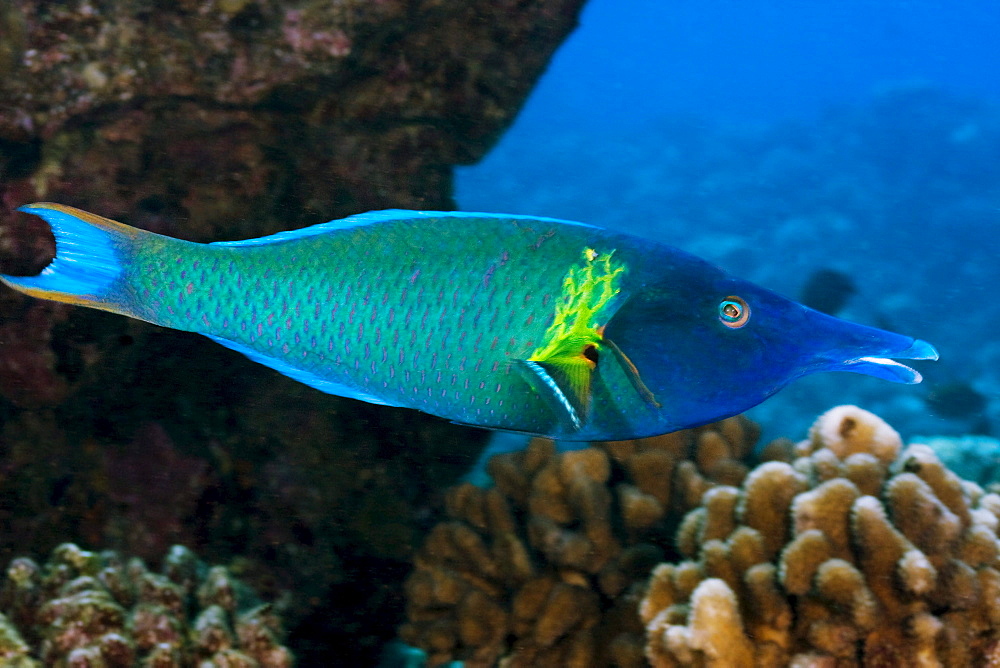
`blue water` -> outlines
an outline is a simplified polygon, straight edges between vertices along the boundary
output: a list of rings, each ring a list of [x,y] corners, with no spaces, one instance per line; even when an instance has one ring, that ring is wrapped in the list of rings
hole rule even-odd
[[[905,434],[956,434],[984,428],[1000,433],[1000,317],[995,289],[1000,279],[1000,87],[1000,5],[986,2],[782,2],[598,0],[587,5],[579,28],[563,46],[510,131],[481,164],[458,170],[456,192],[460,208],[565,217],[625,230],[686,248],[737,274],[794,297],[813,270],[828,266],[849,274],[861,290],[841,316],[931,340],[943,354],[940,363],[919,365],[927,380],[922,386],[899,386],[843,373],[805,378],[753,411],[768,435],[802,436],[814,415],[837,403],[857,403],[882,415]],[[957,420],[930,412],[923,398],[936,386],[953,381],[967,383],[988,398],[987,410]]]
[[[663,0],[594,0],[585,7],[580,27],[561,48],[518,123],[538,127],[639,125],[647,120],[687,113],[705,120],[741,123],[813,118],[831,104],[861,104],[879,87],[915,81],[931,82],[957,93],[996,100],[1000,94],[1000,51],[995,44],[1000,31],[1000,6],[989,0],[950,2],[946,0],[815,0],[809,1]]]

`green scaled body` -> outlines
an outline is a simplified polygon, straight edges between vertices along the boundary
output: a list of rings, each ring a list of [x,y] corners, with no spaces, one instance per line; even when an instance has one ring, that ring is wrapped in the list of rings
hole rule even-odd
[[[305,236],[291,236],[249,243],[196,245],[163,238],[139,248],[123,277],[135,297],[129,306],[134,316],[174,328],[199,332],[322,390],[377,403],[418,409],[459,422],[534,432],[551,430],[553,419],[548,403],[531,391],[515,361],[529,359],[544,343],[558,306],[566,302],[561,292],[568,268],[585,264],[583,234],[553,238],[550,230],[522,221],[445,216],[421,221],[393,220]],[[476,237],[462,233],[475,225]]]

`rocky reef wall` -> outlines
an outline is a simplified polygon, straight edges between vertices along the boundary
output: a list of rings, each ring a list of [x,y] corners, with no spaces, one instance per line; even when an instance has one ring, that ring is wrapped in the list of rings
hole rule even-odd
[[[575,25],[583,0],[515,2],[403,1],[151,0],[11,0],[0,8],[0,270],[34,274],[52,258],[52,239],[40,222],[14,209],[40,199],[70,204],[161,233],[197,241],[248,238],[381,207],[451,209],[451,166],[477,161],[511,122],[556,47]],[[381,409],[317,393],[205,341],[102,313],[32,301],[4,289],[0,297],[0,563],[25,552],[39,558],[67,540],[95,549],[114,548],[155,562],[173,543],[183,543],[216,562],[233,564],[264,596],[283,599],[293,645],[302,659],[330,662],[329,651],[346,665],[366,665],[401,614],[400,585],[416,542],[446,485],[472,462],[482,435],[412,413]]]

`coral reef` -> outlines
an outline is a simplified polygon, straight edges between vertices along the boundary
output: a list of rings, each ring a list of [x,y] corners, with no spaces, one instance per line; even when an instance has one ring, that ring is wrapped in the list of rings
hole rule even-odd
[[[853,406],[840,406],[819,417],[806,440],[793,446],[793,462],[770,461],[755,468],[740,486],[718,486],[706,493],[700,506],[685,517],[677,533],[677,546],[688,560],[656,566],[639,609],[649,638],[646,653],[653,666],[917,665],[922,666],[992,665],[1000,659],[1000,497],[958,477],[943,466],[928,446],[916,444],[903,448],[899,435],[877,416]]]
[[[100,666],[125,668],[135,665],[178,667],[198,664],[239,668],[287,668],[293,665],[293,656],[279,641],[283,634],[279,618],[224,567],[207,567],[185,548],[174,545],[164,559],[162,574],[151,573],[139,559],[125,560],[114,552],[90,553],[70,543],[56,547],[47,563],[41,566],[29,558],[15,558],[8,567],[0,592],[0,659],[5,666]]]
[[[300,416],[311,390],[288,379],[269,383],[250,376],[245,379],[258,383],[257,396],[245,407],[225,393],[210,411],[165,399],[117,414],[115,405],[84,415],[59,409],[7,412],[0,433],[0,520],[6,529],[0,539],[0,560],[27,553],[37,556],[61,538],[105,546],[153,562],[174,542],[184,542],[218,563],[239,562],[240,576],[269,600],[282,600],[296,654],[325,665],[371,664],[383,640],[391,637],[403,610],[401,586],[420,535],[428,530],[434,507],[441,507],[447,480],[456,478],[470,465],[480,433],[435,421],[415,421],[401,410],[376,418],[372,408],[355,411],[313,409]],[[194,430],[167,412],[206,412],[205,424]]]
[[[502,658],[506,666],[643,666],[641,627],[636,611],[637,593],[653,565],[668,556],[669,538],[684,510],[693,508],[708,488],[739,484],[747,472],[746,459],[760,432],[745,418],[732,418],[714,425],[639,441],[603,443],[585,449],[558,453],[550,441],[535,438],[524,451],[495,455],[487,466],[496,486],[486,490],[467,483],[449,490],[446,507],[449,518],[433,528],[417,555],[413,572],[406,581],[408,623],[400,629],[401,639],[427,651],[431,665],[458,659],[468,667],[493,665]]]

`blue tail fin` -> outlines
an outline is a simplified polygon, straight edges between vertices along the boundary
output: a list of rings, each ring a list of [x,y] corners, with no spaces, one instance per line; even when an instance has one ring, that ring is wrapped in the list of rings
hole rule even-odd
[[[38,276],[24,277],[0,275],[0,281],[19,291],[34,297],[91,307],[118,313],[127,313],[118,296],[118,280],[122,273],[122,256],[130,253],[136,239],[142,231],[103,217],[70,207],[51,203],[37,203],[19,208],[23,212],[40,216],[50,224],[56,241],[56,257]]]

